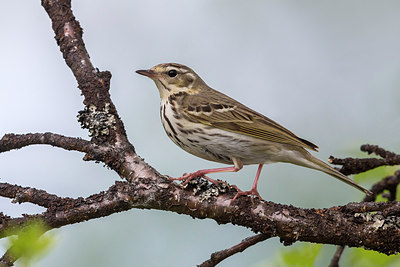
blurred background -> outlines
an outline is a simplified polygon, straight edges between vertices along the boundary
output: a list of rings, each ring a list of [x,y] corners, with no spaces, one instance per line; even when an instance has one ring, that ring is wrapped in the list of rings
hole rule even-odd
[[[158,1],[73,1],[73,10],[84,31],[84,39],[94,67],[112,72],[111,95],[137,153],[161,173],[177,177],[183,173],[222,165],[197,158],[185,152],[172,143],[164,132],[159,117],[159,96],[154,82],[133,72],[138,69],[149,68],[159,63],[176,62],[190,66],[212,87],[227,94],[259,112],[264,114],[320,147],[319,158],[326,161],[331,154],[337,157],[364,156],[359,151],[360,145],[366,143],[376,144],[399,153],[400,111],[400,52],[400,1],[246,1],[220,0],[186,1],[182,0]],[[38,1],[1,1],[0,6],[0,79],[0,109],[1,119],[0,134],[48,131],[87,139],[87,132],[81,129],[76,118],[77,112],[83,108],[82,99],[73,75],[65,63],[53,37],[50,20]],[[142,210],[132,210],[107,217],[52,230],[56,239],[54,248],[37,262],[38,266],[194,266],[209,258],[211,253],[236,244],[253,233],[247,229],[230,225],[217,225],[213,220],[201,220],[169,212]],[[61,196],[85,197],[106,189],[121,178],[100,164],[82,161],[83,154],[45,146],[33,146],[0,154],[0,181],[38,188]],[[305,208],[322,208],[361,200],[362,193],[320,172],[285,164],[265,165],[258,189],[264,199]],[[257,245],[223,262],[220,266],[278,266],[277,257],[288,249],[275,238]],[[238,173],[213,175],[243,189],[250,189],[257,166],[248,166]],[[11,204],[9,199],[0,198],[0,211],[11,216],[37,213],[44,210],[29,204]],[[323,246],[317,257],[318,266],[327,266],[335,250],[334,246]],[[347,249],[342,260],[351,259],[352,249]],[[366,179],[358,181],[368,187],[375,181]]]

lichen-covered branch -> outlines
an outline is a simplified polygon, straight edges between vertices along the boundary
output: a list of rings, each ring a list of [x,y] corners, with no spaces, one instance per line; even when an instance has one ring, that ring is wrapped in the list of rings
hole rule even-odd
[[[253,206],[249,197],[238,198],[237,205],[230,205],[231,200],[235,193],[233,190],[208,199],[204,201],[201,194],[193,195],[193,184],[184,190],[178,185],[160,177],[135,179],[132,183],[124,182],[117,182],[105,192],[101,192],[84,199],[57,198],[54,203],[46,204],[50,207],[43,213],[34,216],[43,220],[50,228],[57,228],[62,226],[105,216],[134,208],[165,210],[188,215],[197,218],[210,218],[221,224],[230,223],[246,227],[269,236],[279,236],[281,241],[286,245],[299,241],[305,241],[317,243],[344,245],[355,247],[363,247],[390,255],[400,251],[399,245],[400,241],[400,202],[364,203],[350,203],[343,206],[324,209],[305,209],[263,201],[256,200]],[[0,226],[0,234],[5,229]]]
[[[67,225],[101,217],[134,208],[147,209],[160,209],[203,219],[212,219],[221,224],[230,223],[248,228],[260,234],[227,250],[215,253],[213,258],[220,260],[259,242],[264,238],[278,237],[286,246],[298,241],[362,247],[388,254],[400,253],[400,203],[396,201],[351,203],[343,206],[323,209],[306,209],[258,200],[252,201],[251,197],[240,197],[231,205],[231,201],[236,192],[228,187],[220,188],[195,179],[185,187],[172,182],[160,174],[135,153],[133,145],[128,141],[123,124],[111,99],[109,93],[111,74],[107,71],[101,72],[92,65],[82,37],[82,29],[72,13],[70,0],[42,0],[42,4],[51,20],[56,39],[66,63],[73,73],[84,98],[85,108],[78,114],[78,120],[83,128],[88,129],[91,141],[49,133],[22,134],[24,135],[7,134],[0,141],[0,153],[35,144],[45,144],[85,153],[84,160],[94,160],[103,162],[127,181],[118,181],[106,191],[84,198],[63,198],[38,189],[4,183],[0,183],[0,196],[12,199],[14,203],[29,202],[46,208],[43,213],[12,218],[0,212],[0,238],[7,236],[9,229],[17,228],[32,219],[41,219],[51,228],[57,228]],[[365,145],[361,150],[381,156],[383,159],[341,159],[331,158],[332,163],[342,165],[342,172],[346,174],[357,173],[380,166],[400,164],[400,156],[375,146]],[[374,196],[364,201],[371,201],[386,189],[390,192],[389,200],[394,200],[400,174],[398,173],[381,181],[372,188]],[[7,253],[1,258],[11,266],[16,259],[7,260]]]
[[[114,105],[111,100],[109,92],[110,86],[111,73],[107,71],[100,71],[92,65],[82,37],[83,31],[78,22],[73,14],[71,7],[71,0],[42,0],[42,5],[46,11],[51,20],[55,38],[65,61],[74,75],[84,98],[84,104],[89,109],[94,109],[98,112],[106,112],[107,118],[102,117],[100,123],[113,123],[112,127],[108,127],[109,131],[101,133],[93,136],[93,141],[100,143],[107,141],[114,144],[120,141],[127,141],[125,129]],[[83,126],[92,125],[91,122],[82,123]],[[129,144],[128,148],[133,150],[133,146]],[[123,142],[125,145],[129,142]]]
[[[372,203],[376,200],[376,196],[384,192],[385,189],[389,191],[387,198],[389,201],[396,201],[397,188],[400,182],[400,170],[397,170],[393,176],[389,176],[374,184],[371,189],[372,195],[365,196],[362,202],[369,202],[376,206],[382,204],[378,203]],[[333,257],[329,266],[331,267],[335,267],[339,266],[339,261],[342,254],[346,246],[338,246],[337,250]],[[395,154],[382,149],[377,146],[365,145],[361,147],[370,148],[379,148],[379,154],[385,157],[385,155],[395,155]],[[381,195],[385,196],[384,194]],[[387,202],[380,202],[385,203]]]
[[[360,173],[382,166],[389,166],[400,165],[400,156],[392,152],[387,151],[382,148],[378,147],[380,146],[366,144],[361,146],[361,150],[369,154],[373,153],[377,155],[382,157],[381,159],[377,158],[362,158],[364,159],[356,158],[343,158],[345,159],[336,158],[332,156],[329,158],[329,162],[336,165],[342,165],[340,172],[346,175],[356,174]]]

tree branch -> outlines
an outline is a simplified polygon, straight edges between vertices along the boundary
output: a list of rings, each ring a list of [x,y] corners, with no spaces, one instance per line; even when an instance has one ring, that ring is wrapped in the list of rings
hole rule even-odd
[[[8,134],[4,135],[0,141],[0,153],[8,151],[15,149],[19,149],[30,145],[41,144],[45,144],[65,149],[66,150],[71,150],[83,152],[87,153],[92,152],[95,147],[95,145],[89,141],[79,138],[74,138],[48,132],[44,133],[39,133],[17,134]]]
[[[389,201],[395,201],[396,199],[397,187],[400,182],[400,170],[397,170],[393,176],[388,176],[372,186],[370,191],[374,194],[367,196],[365,196],[362,202],[372,202],[376,200],[376,196],[384,192],[385,189],[389,190],[390,194],[388,198]],[[339,266],[339,261],[342,254],[346,246],[338,246],[337,250],[330,264],[330,267],[334,267]],[[390,154],[394,155],[394,153],[388,152],[384,150],[379,150],[380,155],[390,155]],[[378,148],[380,147],[374,146],[368,146]],[[384,201],[380,203],[385,203]]]
[[[230,248],[216,252],[211,254],[211,258],[199,265],[197,266],[202,267],[211,267],[215,266],[222,261],[231,256],[237,253],[242,252],[249,247],[254,245],[267,239],[272,237],[264,234],[257,234],[257,235],[249,237],[243,240],[238,244]]]
[[[64,58],[74,75],[84,98],[85,109],[77,116],[82,126],[90,131],[91,141],[49,133],[43,133],[19,135],[11,134],[5,135],[0,141],[0,153],[34,144],[47,144],[69,150],[74,150],[86,153],[84,160],[100,160],[128,181],[117,182],[106,191],[84,198],[62,198],[42,190],[3,183],[0,184],[0,195],[12,199],[16,202],[30,202],[46,208],[44,213],[33,215],[24,215],[19,218],[12,218],[0,213],[0,237],[7,236],[6,230],[22,225],[32,218],[42,219],[51,228],[57,228],[71,224],[105,216],[134,208],[165,210],[203,219],[210,218],[221,224],[230,223],[248,228],[260,234],[229,249],[214,254],[214,258],[226,258],[233,252],[242,250],[263,238],[279,236],[281,240],[286,246],[298,241],[363,247],[390,255],[400,251],[400,223],[398,218],[400,213],[400,203],[396,201],[376,203],[370,202],[352,203],[342,206],[323,209],[305,209],[258,200],[253,201],[251,197],[241,197],[231,206],[231,200],[235,194],[234,190],[222,190],[212,185],[199,188],[198,184],[192,183],[185,187],[171,182],[162,176],[135,153],[134,148],[129,142],[122,122],[111,100],[109,93],[111,75],[108,71],[100,72],[92,64],[82,38],[82,29],[72,13],[70,0],[42,0],[42,4],[51,20],[56,39]],[[367,145],[362,147],[366,152],[378,154],[384,159],[342,159],[331,158],[332,163],[342,165],[342,172],[346,174],[357,173],[379,166],[400,164],[400,156],[377,147]],[[394,196],[399,177],[398,171],[392,178],[387,178],[373,189],[375,196],[387,188]]]
[[[12,185],[8,183],[0,183],[0,196],[9,198],[13,199],[12,203],[22,203],[27,202],[35,204],[43,207],[48,208],[55,203],[59,202],[62,198],[57,196],[53,194],[50,194],[43,190],[39,190],[34,188],[28,187],[23,187],[16,185]]]
[[[0,259],[0,267],[13,266],[15,262],[18,259],[11,255],[10,249],[8,249],[3,255]]]
[[[135,179],[132,183],[124,182],[117,182],[106,191],[91,196],[85,199],[81,198],[76,199],[64,198],[58,199],[53,203],[49,203],[47,211],[34,217],[44,220],[50,228],[56,228],[66,225],[101,217],[133,208],[166,210],[188,215],[198,218],[211,218],[220,224],[231,223],[249,228],[255,232],[260,232],[270,236],[278,236],[286,246],[298,241],[364,247],[390,255],[399,251],[400,232],[397,217],[400,213],[400,202],[364,203],[350,203],[343,206],[324,209],[303,209],[290,206],[256,200],[253,207],[249,197],[238,199],[237,205],[229,205],[235,192],[229,192],[216,197],[212,197],[205,201],[202,194],[193,196],[193,187],[189,186],[184,190],[178,185],[170,182],[161,176],[156,179],[152,178],[143,178]],[[1,234],[5,227],[0,227]],[[216,190],[211,185],[209,189]]]
[[[55,33],[55,38],[65,61],[74,75],[84,98],[84,104],[88,109],[95,108],[95,112],[106,112],[109,117],[107,121],[112,122],[112,127],[106,127],[110,130],[92,137],[94,142],[101,143],[107,141],[114,144],[122,140],[124,144],[133,150],[133,147],[127,140],[125,129],[114,105],[111,100],[109,92],[110,86],[111,73],[107,71],[100,72],[92,65],[82,37],[83,31],[79,23],[74,16],[71,7],[71,0],[42,0],[42,6],[44,7],[52,22],[52,27]],[[98,127],[103,121],[98,121],[94,125],[90,120],[83,124],[85,128]]]
[[[336,165],[342,165],[340,172],[346,175],[356,174],[364,172],[382,166],[389,166],[400,165],[400,155],[394,154],[396,153],[389,152],[378,146],[366,144],[361,146],[361,150],[369,154],[373,153],[384,158],[380,159],[376,158],[367,158],[363,159],[355,158],[346,158],[342,159],[331,156],[330,155],[329,162]]]
[[[384,192],[384,190],[388,190],[389,192],[389,196],[387,200],[392,201],[396,200],[396,196],[397,188],[400,182],[400,170],[397,170],[393,176],[389,176],[385,178],[373,185],[373,186],[370,191],[374,193],[370,196],[366,196],[363,200],[363,202],[375,201],[377,195],[378,195]]]
[[[330,264],[329,267],[339,267],[339,261],[341,257],[341,256],[343,253],[345,247],[343,246],[338,246],[333,258],[332,259]]]

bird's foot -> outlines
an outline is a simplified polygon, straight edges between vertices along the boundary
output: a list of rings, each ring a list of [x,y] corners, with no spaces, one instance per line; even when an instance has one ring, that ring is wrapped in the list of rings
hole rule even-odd
[[[182,184],[182,185],[186,185],[187,184],[193,179],[199,177],[201,177],[207,180],[215,185],[219,185],[219,184],[223,183],[227,185],[227,183],[223,181],[215,180],[205,175],[208,174],[202,170],[197,171],[192,173],[186,173],[182,176],[178,178],[173,178],[169,177],[169,180],[174,181],[181,181],[185,180]]]
[[[251,196],[251,200],[254,205],[254,199],[256,195],[260,200],[263,200],[259,193],[258,194],[257,188],[253,187],[251,190],[247,191],[243,191],[239,189],[236,185],[231,185],[231,187],[232,187],[238,191],[238,192],[231,201],[230,205],[231,204],[232,205],[235,200],[240,196],[245,195],[245,196],[249,195]]]

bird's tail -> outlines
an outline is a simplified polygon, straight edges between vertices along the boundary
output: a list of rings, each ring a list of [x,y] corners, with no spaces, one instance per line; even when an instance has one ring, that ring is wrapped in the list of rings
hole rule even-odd
[[[324,162],[313,156],[311,154],[304,150],[306,153],[302,155],[305,156],[306,161],[301,160],[296,163],[296,164],[321,171],[332,176],[337,179],[346,183],[362,191],[366,194],[368,195],[372,195],[373,193],[369,190],[356,183],[356,182],[346,176]]]

